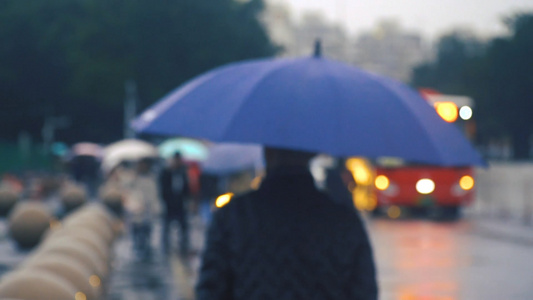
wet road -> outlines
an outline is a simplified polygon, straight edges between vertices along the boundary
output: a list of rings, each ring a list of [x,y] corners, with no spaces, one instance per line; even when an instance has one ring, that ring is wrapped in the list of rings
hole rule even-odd
[[[369,220],[367,224],[373,243],[378,272],[381,295],[380,299],[387,300],[470,300],[533,299],[533,228],[495,221],[482,221],[474,218],[455,222],[446,223],[423,220]]]
[[[405,220],[367,219],[367,226],[373,244],[380,288],[380,299],[385,300],[505,300],[510,299],[529,300],[533,299],[533,227],[499,220],[486,220],[480,217],[469,216],[463,220],[449,223],[424,220]],[[197,252],[186,264],[181,263],[177,255],[165,256],[158,250],[158,235],[156,230],[153,241],[154,255],[150,261],[144,261],[137,259],[131,250],[131,241],[127,235],[119,239],[115,246],[115,258],[113,262],[113,271],[107,283],[107,295],[103,299],[114,300],[157,299],[190,300],[194,299],[192,291],[199,262],[198,252],[203,244],[203,226],[192,226],[195,230],[192,237],[192,243]],[[3,233],[0,237],[0,275],[12,269],[22,262],[29,253],[20,253]]]
[[[471,216],[457,222],[438,222],[426,220],[405,220],[367,219],[367,225],[373,244],[378,271],[381,300],[472,300],[533,299],[533,227],[495,220],[489,221]],[[133,299],[193,299],[192,290],[199,261],[198,257],[192,260],[189,270],[185,270],[176,257],[165,258],[158,256],[149,264],[138,262],[128,254],[130,244],[126,241],[117,245],[117,257],[108,300]],[[194,244],[201,248],[201,230],[197,230]]]

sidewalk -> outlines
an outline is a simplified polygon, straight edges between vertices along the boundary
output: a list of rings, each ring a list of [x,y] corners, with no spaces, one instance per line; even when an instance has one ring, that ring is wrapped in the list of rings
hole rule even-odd
[[[489,238],[501,240],[515,244],[529,247],[533,246],[533,226],[529,225],[525,225],[522,221],[512,219],[506,220],[483,217],[484,216],[469,216],[475,223],[474,227],[478,235]]]
[[[203,245],[205,227],[199,218],[195,216],[190,219],[191,231],[191,255],[186,259],[180,258],[177,254],[177,249],[173,249],[170,255],[164,255],[160,247],[160,235],[161,230],[160,223],[153,227],[152,242],[153,256],[148,260],[142,260],[136,257],[132,250],[131,238],[127,233],[116,241],[114,249],[115,255],[106,300],[168,300],[194,300],[194,288],[200,264],[200,256]],[[176,227],[173,229],[171,237],[177,237]],[[175,238],[172,244],[177,245]]]

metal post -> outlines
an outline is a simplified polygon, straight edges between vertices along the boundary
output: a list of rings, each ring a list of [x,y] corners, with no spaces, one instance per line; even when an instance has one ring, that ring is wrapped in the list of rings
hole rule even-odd
[[[135,138],[135,133],[130,125],[131,121],[135,118],[137,107],[137,88],[136,84],[134,80],[127,80],[125,83],[125,96],[126,94],[124,105],[124,138]]]
[[[530,199],[530,192],[531,190],[528,183],[529,182],[528,180],[524,180],[523,184],[523,188],[524,192],[523,198],[524,204],[523,202],[524,207],[522,216],[524,225],[531,225],[532,223],[532,205]]]

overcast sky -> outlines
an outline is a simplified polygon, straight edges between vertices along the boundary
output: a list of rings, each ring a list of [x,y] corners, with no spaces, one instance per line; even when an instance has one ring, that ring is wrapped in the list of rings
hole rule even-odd
[[[518,11],[533,11],[533,0],[268,0],[277,3],[285,3],[290,7],[297,18],[307,11],[319,11],[326,15],[328,20],[337,21],[345,25],[351,32],[355,33],[372,28],[380,19],[394,18],[400,22],[404,28],[418,31],[430,38],[435,38],[440,34],[456,27],[468,27],[483,35],[488,36],[505,33],[504,27],[500,21],[502,17]]]

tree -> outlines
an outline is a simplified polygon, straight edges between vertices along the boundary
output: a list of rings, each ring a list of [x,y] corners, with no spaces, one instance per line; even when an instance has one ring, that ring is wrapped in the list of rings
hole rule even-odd
[[[39,136],[45,115],[69,116],[72,122],[69,128],[58,132],[60,138],[68,142],[87,140],[99,142],[108,142],[119,138],[122,131],[122,108],[125,80],[135,80],[138,86],[141,108],[146,107],[183,82],[209,69],[233,61],[274,55],[276,49],[270,42],[258,19],[258,14],[263,10],[263,0],[251,0],[246,2],[231,0],[181,0],[156,2],[145,0],[49,0],[45,1],[5,0],[0,3],[0,83],[0,101],[7,104],[0,114],[4,129],[0,138],[13,140],[21,129],[29,132],[35,137]]]
[[[437,59],[433,62],[422,65],[415,69],[413,80],[415,86],[433,87],[445,93],[466,94],[476,99],[476,121],[478,125],[478,141],[482,141],[491,137],[510,136],[512,141],[513,155],[514,159],[526,159],[530,157],[530,139],[533,132],[533,120],[528,113],[533,110],[533,57],[529,54],[533,52],[533,14],[517,14],[505,20],[510,32],[509,36],[492,39],[486,46],[476,41],[457,34],[445,36],[439,41]]]
[[[477,130],[477,142],[482,143],[491,136],[501,134],[499,131],[501,121],[498,115],[493,113],[493,107],[490,103],[487,90],[487,78],[486,67],[488,62],[485,56],[487,45],[469,33],[457,31],[441,37],[437,44],[437,54],[435,60],[431,62],[427,62],[415,68],[413,73],[412,84],[417,87],[430,87],[446,94],[468,95],[474,98],[476,102],[475,113],[475,118]]]
[[[454,32],[440,38],[437,45],[437,55],[435,61],[423,64],[415,68],[413,74],[412,82],[415,86],[422,87],[431,87],[441,91],[452,94],[463,94],[472,92],[472,83],[471,70],[474,68],[475,60],[483,56],[485,44],[466,32]]]
[[[488,95],[493,105],[493,111],[501,116],[503,125],[512,139],[514,159],[526,159],[530,157],[530,140],[533,129],[533,120],[530,113],[533,109],[533,58],[531,54],[533,50],[533,14],[518,14],[506,19],[506,23],[511,33],[509,37],[493,39],[487,54],[489,83],[488,88]]]

